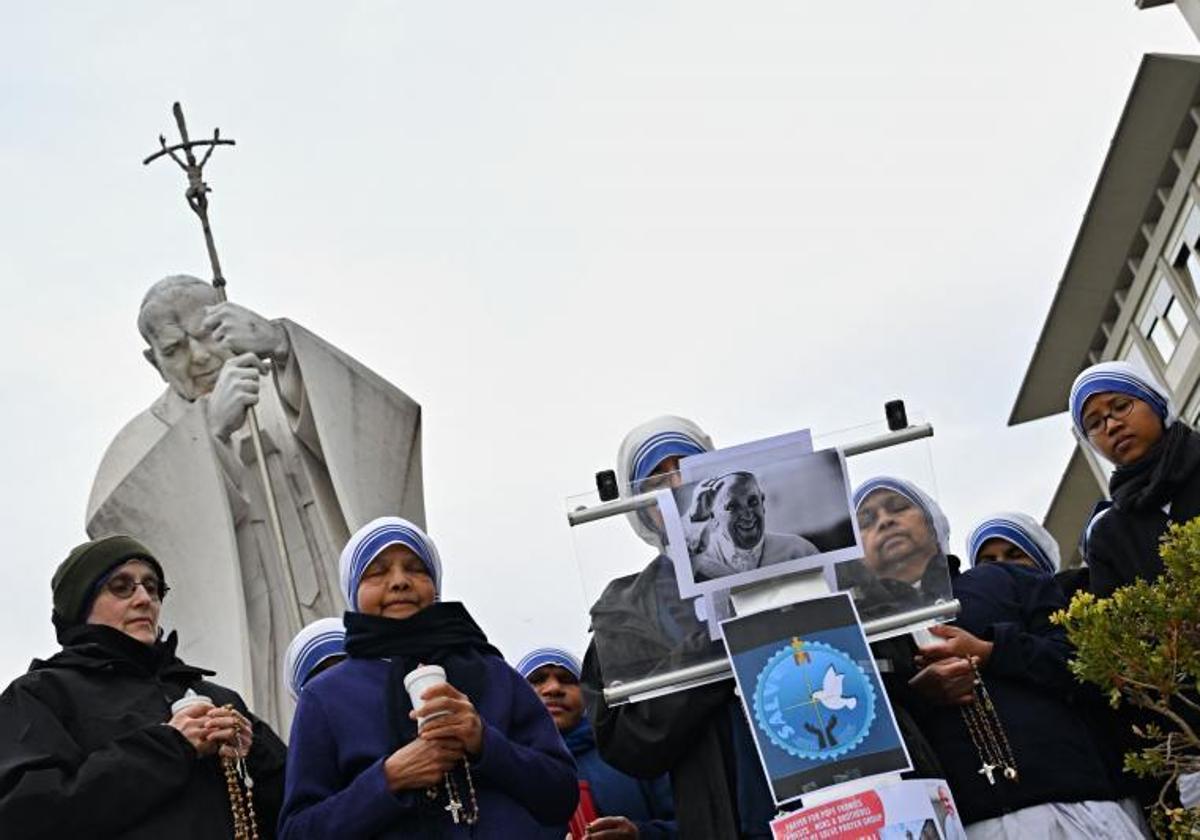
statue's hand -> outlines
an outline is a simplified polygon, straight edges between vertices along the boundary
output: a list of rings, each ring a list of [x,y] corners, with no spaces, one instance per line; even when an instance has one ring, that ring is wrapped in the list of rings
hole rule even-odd
[[[233,355],[252,353],[261,358],[269,358],[281,365],[285,364],[290,350],[290,345],[286,331],[279,325],[238,304],[225,302],[207,307],[202,326],[211,331],[214,337]]]
[[[260,378],[266,371],[266,366],[255,354],[246,352],[229,359],[224,362],[212,391],[207,398],[208,425],[213,435],[223,442],[227,442],[232,434],[243,425],[247,408],[256,404],[259,398]]]

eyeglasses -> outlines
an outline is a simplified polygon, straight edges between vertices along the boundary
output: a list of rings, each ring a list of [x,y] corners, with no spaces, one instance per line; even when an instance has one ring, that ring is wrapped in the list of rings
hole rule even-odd
[[[152,600],[159,601],[163,600],[170,588],[156,577],[151,576],[144,579],[138,580],[127,574],[118,574],[108,579],[103,585],[104,590],[116,597],[123,600],[132,597],[137,587],[141,586]]]
[[[1094,437],[1105,429],[1109,419],[1118,420],[1128,416],[1135,403],[1134,399],[1123,397],[1116,397],[1110,402],[1106,413],[1098,413],[1089,415],[1083,419],[1084,430],[1089,437]]]

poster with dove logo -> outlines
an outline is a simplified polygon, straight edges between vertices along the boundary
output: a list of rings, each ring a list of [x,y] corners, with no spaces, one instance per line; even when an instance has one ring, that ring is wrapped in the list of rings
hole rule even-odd
[[[721,626],[752,735],[775,801],[777,805],[835,784],[912,768],[850,596],[838,593],[727,620]]]

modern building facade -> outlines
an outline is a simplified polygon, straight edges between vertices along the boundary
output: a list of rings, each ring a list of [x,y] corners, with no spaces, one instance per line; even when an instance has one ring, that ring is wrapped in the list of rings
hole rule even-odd
[[[1174,3],[1178,8],[1196,35],[1200,38],[1200,0],[1136,0],[1137,7],[1141,9],[1153,8]]]
[[[1125,358],[1143,364],[1171,389],[1182,418],[1194,425],[1200,420],[1200,134],[1200,56],[1146,55],[1142,61],[1010,417],[1010,426],[1065,411],[1073,378],[1091,363]],[[1091,508],[1105,494],[1110,467],[1079,439],[1044,520],[1063,548],[1064,566],[1081,562],[1075,546]],[[1200,0],[1195,0],[1196,22],[1200,24]],[[1138,5],[1151,6],[1154,0],[1142,0]]]

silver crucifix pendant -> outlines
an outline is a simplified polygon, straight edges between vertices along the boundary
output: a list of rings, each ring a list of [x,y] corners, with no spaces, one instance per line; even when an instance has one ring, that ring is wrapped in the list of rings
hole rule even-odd
[[[996,765],[985,762],[977,772],[986,777],[989,784],[994,786],[995,780],[994,771],[999,767]]]
[[[460,824],[460,813],[464,807],[457,797],[451,797],[445,809],[451,813],[452,819],[455,825]]]
[[[253,788],[253,780],[250,774],[245,760],[239,755],[236,762],[237,772],[247,789]],[[240,750],[240,742],[239,747]]]

